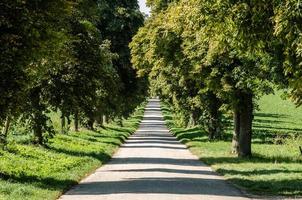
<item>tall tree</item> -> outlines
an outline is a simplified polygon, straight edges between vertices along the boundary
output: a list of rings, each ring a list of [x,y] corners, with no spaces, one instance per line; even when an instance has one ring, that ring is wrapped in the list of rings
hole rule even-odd
[[[1,34],[0,32],[1,51],[0,55],[1,59],[0,77],[1,81],[0,88],[1,95],[0,106],[1,112],[0,123],[5,117],[7,120],[3,133],[7,134],[9,121],[12,117],[19,115],[21,110],[25,107],[28,91],[35,81],[39,79],[42,66],[46,66],[46,61],[45,57],[52,54],[55,48],[53,48],[61,45],[57,43],[62,39],[64,34],[60,28],[60,18],[70,11],[70,5],[68,1],[61,1],[53,0],[45,2],[39,1],[17,1],[5,0],[0,3],[0,10],[1,16],[0,24]]]
[[[117,110],[116,115],[120,117],[129,115],[133,110],[145,97],[147,91],[145,78],[138,78],[136,75],[136,70],[133,69],[130,60],[130,53],[129,44],[136,33],[139,27],[143,25],[144,19],[143,15],[139,10],[138,2],[135,0],[120,1],[116,0],[105,0],[98,3],[102,14],[98,26],[101,31],[104,38],[111,41],[111,51],[117,54],[118,58],[113,61],[113,63],[119,75],[121,88],[119,91],[118,99],[118,103],[115,105]]]

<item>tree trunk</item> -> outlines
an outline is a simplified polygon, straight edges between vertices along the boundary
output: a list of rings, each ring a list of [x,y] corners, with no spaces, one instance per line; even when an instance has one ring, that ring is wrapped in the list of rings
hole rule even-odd
[[[76,132],[79,132],[79,118],[77,110],[74,115],[74,128]]]
[[[2,132],[2,135],[6,137],[5,138],[7,137],[10,125],[11,119],[9,116],[7,116],[5,122]]]
[[[34,109],[33,114],[33,130],[35,138],[35,142],[40,145],[43,145],[44,142],[43,137],[42,122],[43,118],[42,105],[41,107],[40,97],[41,89],[39,86],[32,91],[31,98],[33,109]]]
[[[211,93],[210,95],[209,114],[210,114],[209,119],[208,129],[209,131],[209,139],[211,140],[219,138],[221,138],[221,117],[219,111],[220,106],[220,102],[218,98],[217,98],[215,94]]]
[[[5,122],[4,126],[2,130],[2,135],[0,135],[4,138],[0,138],[1,139],[3,140],[3,141],[0,140],[0,142],[3,142],[4,146],[6,146],[7,142],[7,138],[9,130],[11,119],[9,116],[7,116]]]
[[[237,154],[240,157],[248,157],[252,156],[251,146],[252,134],[253,109],[253,93],[251,92],[237,91],[237,95],[236,96],[238,100],[238,104],[234,106],[234,130],[232,144],[232,152]]]
[[[252,155],[251,148],[252,131],[253,111],[253,97],[252,93],[243,93],[242,96],[242,107],[240,117],[240,125],[239,144],[239,150],[238,155],[241,157],[248,157]]]
[[[194,113],[192,112],[191,111],[189,121],[187,127],[190,127],[188,128],[193,127],[196,125],[196,121],[194,117]]]
[[[102,116],[103,122],[103,123],[107,123],[106,118],[106,116],[104,115]]]
[[[90,117],[88,121],[88,129],[93,131],[94,129],[94,118],[92,117]]]
[[[61,119],[61,134],[65,134],[66,132],[66,122],[64,114],[62,112]]]
[[[96,119],[97,124],[99,127],[103,127],[104,124],[103,115],[101,115],[101,114],[97,116]]]
[[[67,122],[67,129],[66,127],[67,134],[70,130],[71,122],[70,116],[68,116],[67,118],[66,116]]]
[[[211,118],[210,118],[208,126],[210,127],[208,127],[209,131],[209,140],[212,140],[219,137],[216,135],[218,135],[217,131],[218,133],[217,129],[218,129],[217,124],[217,120],[218,119],[212,118],[216,116],[211,116]]]
[[[119,126],[123,127],[123,120],[121,116],[120,117],[119,115],[118,120],[117,122]]]
[[[35,113],[34,119],[35,123],[34,121],[35,124],[33,130],[34,130],[34,134],[36,139],[36,143],[40,145],[43,145],[43,133],[41,125],[39,122],[40,116],[39,116],[36,114]]]
[[[107,123],[105,124],[109,124],[109,116],[108,115],[104,115],[103,117],[105,122]]]
[[[233,115],[234,127],[232,143],[232,153],[237,154],[239,153],[239,143],[240,127],[240,115],[239,111],[235,109]]]

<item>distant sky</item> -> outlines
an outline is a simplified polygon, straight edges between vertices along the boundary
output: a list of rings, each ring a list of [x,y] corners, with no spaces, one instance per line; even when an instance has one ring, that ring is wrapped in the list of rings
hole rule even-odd
[[[149,9],[146,5],[146,0],[137,0],[139,1],[140,9],[141,11],[149,15],[150,13],[150,7]]]

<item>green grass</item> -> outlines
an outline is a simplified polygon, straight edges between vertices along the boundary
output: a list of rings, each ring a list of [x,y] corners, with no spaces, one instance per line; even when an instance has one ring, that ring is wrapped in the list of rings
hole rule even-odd
[[[267,95],[263,97],[259,100],[259,111],[255,112],[255,117],[253,127],[254,134],[258,136],[259,138],[264,137],[264,142],[271,142],[267,139],[278,136],[280,137],[288,135],[302,135],[302,107],[297,108],[292,102],[288,100],[284,100],[280,98],[281,92],[276,92],[276,95]]]
[[[302,145],[302,108],[296,108],[290,101],[281,99],[278,92],[276,95],[271,95],[265,96],[259,100],[259,109],[256,113],[253,126],[254,132],[252,149],[254,157],[249,159],[238,158],[231,153],[231,129],[226,130],[227,139],[223,141],[219,141],[209,142],[206,133],[199,127],[188,129],[176,127],[171,113],[166,105],[162,105],[164,116],[168,125],[179,140],[187,145],[193,153],[199,157],[204,162],[212,166],[214,170],[223,175],[232,183],[251,194],[259,195],[280,196],[302,196],[302,157],[297,146]]]
[[[48,148],[22,144],[18,143],[10,144],[7,151],[0,151],[0,200],[28,200],[55,199],[59,196],[66,190],[77,183],[84,177],[88,175],[103,164],[109,160],[120,144],[122,144],[128,136],[136,130],[143,115],[143,107],[136,111],[134,115],[123,122],[125,127],[119,127],[114,124],[107,125],[105,128],[95,132],[90,131],[72,132],[66,135],[58,134],[51,140]]]

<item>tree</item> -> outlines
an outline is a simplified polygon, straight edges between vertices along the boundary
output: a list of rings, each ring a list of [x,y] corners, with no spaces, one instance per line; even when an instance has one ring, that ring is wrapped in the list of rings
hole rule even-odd
[[[230,2],[229,7],[230,18],[233,26],[230,30],[233,36],[231,40],[230,47],[229,57],[233,59],[233,69],[230,77],[233,87],[231,102],[233,106],[234,114],[235,130],[234,139],[233,137],[234,150],[241,156],[251,156],[252,122],[253,120],[254,100],[264,93],[272,92],[269,84],[272,80],[271,73],[272,66],[276,63],[273,62],[273,51],[267,51],[274,42],[272,31],[273,24],[270,17],[273,16],[273,2],[259,1],[249,2],[251,1],[243,1],[234,3]]]
[[[28,92],[28,88],[32,85],[32,81],[37,78],[33,76],[38,74],[42,65],[37,65],[45,62],[45,58],[53,49],[50,48],[58,45],[55,44],[63,34],[58,27],[60,16],[67,14],[70,9],[69,1],[47,1],[46,3],[41,1],[18,1],[4,0],[0,5],[1,21],[0,19],[1,33],[0,39],[1,45],[1,58],[0,79],[2,80],[0,85],[1,99],[0,107],[1,113],[0,122],[3,122],[3,119],[6,118],[6,123],[3,132],[7,136],[10,121],[12,117],[17,117],[25,107]]]
[[[118,91],[117,100],[115,106],[115,115],[120,118],[123,116],[126,117],[132,112],[137,105],[145,99],[147,88],[147,83],[145,78],[138,78],[136,75],[136,70],[132,68],[132,65],[130,61],[130,54],[129,43],[131,42],[132,38],[137,31],[139,27],[143,25],[144,19],[143,15],[140,13],[137,1],[136,0],[118,1],[107,0],[100,2],[99,6],[102,14],[98,24],[98,27],[104,38],[111,41],[111,51],[119,56],[112,62],[120,78],[120,85],[121,87]]]

